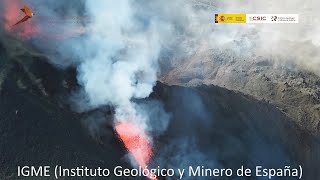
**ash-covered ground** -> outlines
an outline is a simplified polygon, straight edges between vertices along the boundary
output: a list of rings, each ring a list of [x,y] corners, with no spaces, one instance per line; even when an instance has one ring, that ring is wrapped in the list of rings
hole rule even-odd
[[[292,63],[284,61],[280,62],[273,57],[265,57],[253,55],[251,56],[240,55],[230,50],[213,49],[200,52],[190,57],[182,64],[169,70],[169,72],[162,77],[162,81],[170,85],[197,86],[202,84],[211,85],[215,85],[250,95],[260,100],[266,101],[272,104],[288,116],[303,129],[319,137],[320,129],[320,80],[319,76],[312,72],[303,70]]]
[[[189,71],[176,70],[169,73],[163,81],[172,84],[192,85],[192,87],[171,86],[158,82],[149,98],[137,101],[141,104],[152,104],[156,106],[160,104],[171,117],[167,130],[156,138],[154,142],[154,155],[150,166],[158,166],[174,168],[203,165],[209,168],[236,168],[242,165],[252,168],[257,165],[273,168],[289,165],[294,166],[301,164],[304,169],[303,179],[316,179],[320,177],[318,167],[320,160],[320,142],[317,133],[317,126],[302,126],[318,118],[310,119],[312,115],[316,116],[319,111],[316,107],[313,109],[307,108],[318,102],[313,92],[317,91],[317,77],[307,73],[289,73],[282,76],[276,76],[278,71],[268,71],[270,64],[260,60],[256,65],[255,72],[250,65],[239,72],[232,70],[222,72],[233,72],[239,74],[238,78],[232,78],[232,74],[218,75],[222,68],[228,68],[233,66],[221,66],[217,68],[205,65],[199,68],[210,68],[215,75],[207,79],[203,76],[197,80],[182,80],[183,74]],[[78,88],[75,69],[71,68],[62,70],[49,64],[46,55],[33,49],[24,43],[9,37],[2,36],[0,43],[1,56],[0,73],[0,100],[1,142],[0,175],[1,179],[18,179],[16,175],[16,169],[18,165],[52,165],[58,164],[68,167],[84,165],[91,167],[100,166],[111,168],[120,165],[127,167],[132,167],[125,157],[126,151],[112,128],[112,121],[96,122],[97,127],[87,122],[100,116],[112,118],[114,112],[112,107],[100,107],[88,112],[78,113],[74,112],[66,100],[72,92]],[[213,83],[228,88],[209,85]],[[225,57],[221,55],[211,59],[217,59]],[[201,85],[203,80],[208,85]],[[299,116],[300,111],[306,116]],[[237,79],[232,83],[228,83],[233,79]],[[212,57],[208,54],[207,60]],[[226,82],[222,84],[217,82]]]

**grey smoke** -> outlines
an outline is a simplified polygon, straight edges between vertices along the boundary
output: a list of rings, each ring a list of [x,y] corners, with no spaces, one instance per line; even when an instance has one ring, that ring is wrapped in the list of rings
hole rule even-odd
[[[218,168],[219,164],[213,160],[214,158],[207,155],[199,151],[197,143],[195,139],[191,138],[177,138],[170,141],[170,143],[165,146],[157,156],[154,161],[154,166],[156,167],[158,166],[162,168],[171,168],[175,170],[176,176],[178,176],[178,169],[186,169],[188,172],[188,167],[192,165],[195,169],[198,166],[203,166],[207,168]],[[196,177],[188,176],[186,171],[183,179],[207,179],[203,177]],[[171,179],[175,179],[179,177],[175,177],[174,177]],[[153,165],[151,163],[151,168]]]
[[[155,153],[155,156],[150,165],[152,167],[171,168],[176,170],[180,168],[188,169],[189,166],[204,166],[207,168],[216,168],[221,167],[215,156],[215,147],[205,145],[206,140],[210,139],[210,132],[212,132],[214,126],[215,120],[201,97],[196,91],[177,87],[172,89],[166,93],[167,98],[165,109],[170,109],[172,116],[172,120],[167,129],[165,140],[164,142],[160,142]],[[187,175],[182,178],[185,179],[206,179],[203,177],[191,177]],[[214,104],[211,108],[215,109]]]
[[[140,111],[140,117],[141,121],[143,121],[147,122],[146,130],[151,133],[154,137],[157,137],[163,134],[163,133],[167,128],[169,124],[172,115],[168,113],[164,110],[164,106],[162,102],[155,100],[145,100],[137,105],[136,108],[139,113]]]

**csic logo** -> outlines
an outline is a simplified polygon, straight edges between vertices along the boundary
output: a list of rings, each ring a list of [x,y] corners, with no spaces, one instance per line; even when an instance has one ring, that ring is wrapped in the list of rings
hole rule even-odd
[[[251,16],[250,19],[252,21],[266,21],[267,19],[267,17],[265,16]]]
[[[272,16],[271,19],[271,21],[277,21],[278,17],[276,16]]]

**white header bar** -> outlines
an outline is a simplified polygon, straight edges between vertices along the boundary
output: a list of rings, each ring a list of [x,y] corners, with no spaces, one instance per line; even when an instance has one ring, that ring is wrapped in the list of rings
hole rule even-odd
[[[286,23],[284,24],[291,23],[299,23],[299,15],[297,14],[246,14],[246,23],[268,23],[277,24],[281,24]]]

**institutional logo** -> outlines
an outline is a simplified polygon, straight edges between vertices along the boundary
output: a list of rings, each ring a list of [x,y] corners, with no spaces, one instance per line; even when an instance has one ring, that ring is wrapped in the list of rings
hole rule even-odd
[[[299,23],[299,15],[297,14],[246,14],[247,16],[247,23],[257,23],[255,24],[264,23],[278,24],[281,23]]]
[[[231,23],[235,24],[242,23],[246,23],[246,15],[244,14],[215,14],[215,23],[220,23],[227,24]]]
[[[251,21],[267,21],[267,17],[265,16],[251,16],[249,17]]]
[[[221,16],[220,19],[220,21],[224,22],[225,20],[225,16]]]

